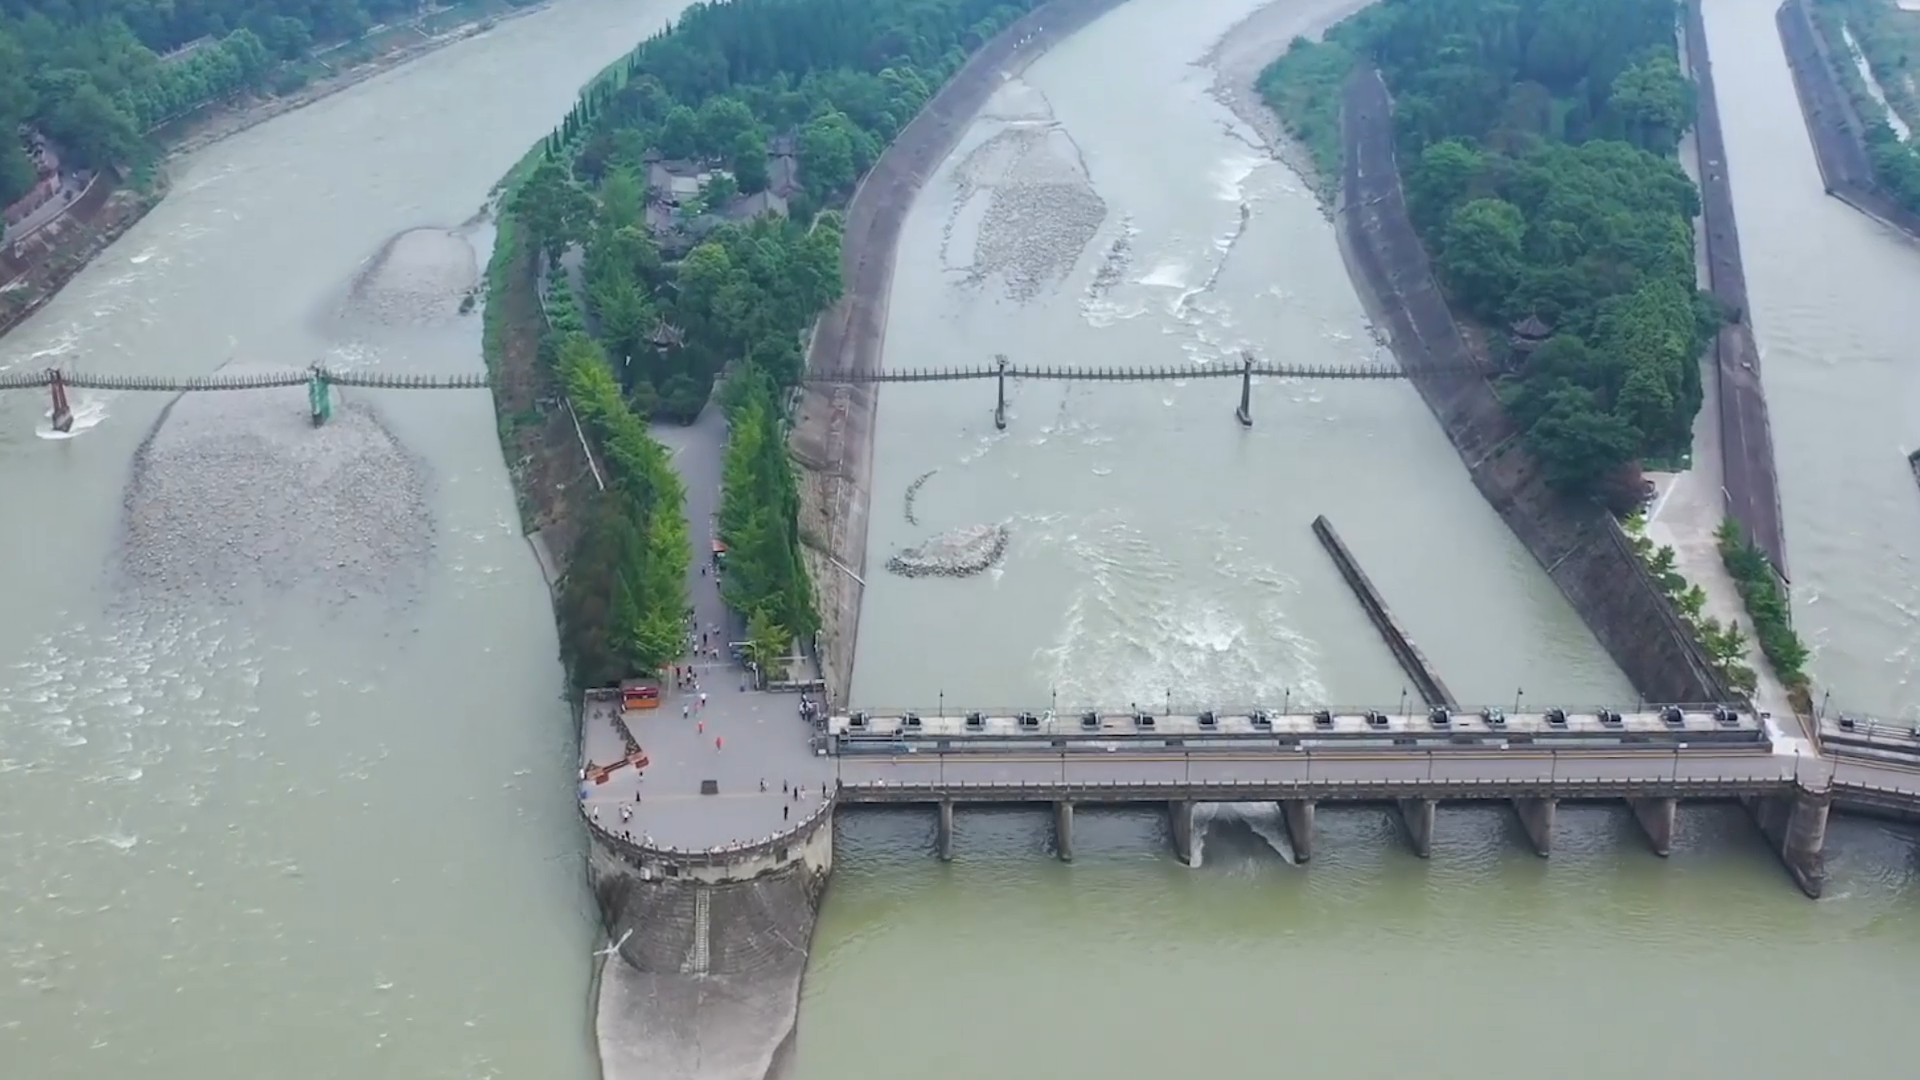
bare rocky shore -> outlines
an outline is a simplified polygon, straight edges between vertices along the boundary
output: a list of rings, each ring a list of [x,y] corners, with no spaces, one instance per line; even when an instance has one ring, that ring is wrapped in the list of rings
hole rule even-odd
[[[426,566],[434,540],[423,469],[365,402],[337,399],[332,419],[321,428],[312,425],[304,389],[184,394],[171,405],[136,455],[126,496],[121,565],[128,585],[142,599],[236,603],[267,593],[309,590],[339,603],[372,596],[401,600]]]

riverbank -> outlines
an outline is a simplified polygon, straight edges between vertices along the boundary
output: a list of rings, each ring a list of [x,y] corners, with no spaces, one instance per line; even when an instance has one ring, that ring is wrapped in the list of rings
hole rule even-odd
[[[1376,327],[1388,337],[1399,361],[1461,457],[1475,485],[1562,592],[1645,700],[1664,702],[1721,701],[1729,696],[1704,650],[1650,576],[1616,521],[1597,502],[1557,494],[1520,438],[1521,432],[1484,376],[1458,374],[1472,367],[1470,354],[1408,217],[1396,163],[1389,94],[1377,71],[1363,69],[1348,79],[1341,111],[1345,159],[1337,228],[1351,277]]]
[[[1336,0],[1330,4],[1305,6],[1274,0],[1232,28],[1200,62],[1216,74],[1209,93],[1259,135],[1258,151],[1273,156],[1294,173],[1309,190],[1315,192],[1324,215],[1332,221],[1334,202],[1320,195],[1327,180],[1339,180],[1321,176],[1310,150],[1288,135],[1274,110],[1267,106],[1256,85],[1261,74],[1298,37],[1318,41],[1328,28],[1371,5],[1376,0]]]
[[[101,177],[68,210],[13,250],[0,252],[0,337],[6,334],[45,305],[80,272],[163,199],[167,191],[166,164],[266,122],[305,107],[455,43],[488,31],[498,24],[543,10],[558,0],[539,0],[532,4],[464,22],[448,30],[401,43],[329,77],[313,81],[296,92],[212,107],[157,132],[167,146],[148,190],[139,190],[110,175]]]

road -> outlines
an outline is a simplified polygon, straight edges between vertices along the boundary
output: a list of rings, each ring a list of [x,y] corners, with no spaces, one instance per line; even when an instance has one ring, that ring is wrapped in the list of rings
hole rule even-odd
[[[1141,793],[1141,799],[1165,797],[1167,787],[1191,787],[1190,797],[1231,796],[1232,791],[1208,792],[1207,787],[1232,785],[1301,786],[1316,796],[1339,797],[1343,788],[1432,784],[1434,796],[1444,796],[1449,786],[1527,787],[1542,792],[1552,787],[1572,796],[1587,786],[1673,786],[1679,795],[1691,784],[1697,793],[1760,793],[1797,782],[1816,789],[1832,783],[1843,800],[1854,793],[1877,803],[1909,805],[1920,812],[1920,767],[1759,751],[1707,749],[1670,751],[1588,750],[1559,752],[1458,750],[1294,753],[1156,752],[982,754],[961,752],[839,757],[835,776],[849,801],[892,801],[910,792],[928,797],[963,785],[1032,786],[1035,800],[1064,785],[1145,785],[1159,790]]]

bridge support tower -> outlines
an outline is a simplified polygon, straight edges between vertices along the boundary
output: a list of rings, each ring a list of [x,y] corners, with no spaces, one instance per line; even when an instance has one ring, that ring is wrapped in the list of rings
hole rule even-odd
[[[1074,807],[1070,801],[1062,800],[1054,803],[1055,846],[1058,858],[1064,862],[1071,862],[1073,858],[1073,833]]]
[[[954,802],[949,799],[943,799],[938,805],[938,813],[936,843],[939,858],[943,861],[951,861],[953,857],[954,839],[953,835],[954,813]]]
[[[1421,859],[1430,858],[1437,807],[1437,800],[1426,798],[1399,799],[1398,810],[1414,853]]]
[[[994,416],[996,430],[1005,430],[1007,426],[1006,407],[1006,375],[1009,362],[1005,355],[997,355],[996,360],[997,398]]]
[[[71,432],[74,420],[63,377],[58,369],[49,369],[48,374],[51,397],[51,425],[53,430],[62,434]]]
[[[316,367],[310,374],[308,381],[309,400],[312,424],[316,427],[322,426],[331,416],[331,405],[330,384],[321,371]]]
[[[1549,856],[1552,848],[1552,837],[1558,801],[1552,798],[1515,798],[1513,804],[1520,821],[1535,852],[1543,858]]]
[[[1646,834],[1654,851],[1658,856],[1667,857],[1670,853],[1676,818],[1678,799],[1669,797],[1628,799],[1629,805],[1636,820]]]
[[[1240,401],[1235,414],[1238,421],[1243,427],[1250,428],[1253,423],[1251,415],[1251,380],[1254,361],[1250,354],[1243,353],[1243,368]]]
[[[1283,819],[1294,853],[1295,863],[1302,864],[1309,862],[1312,856],[1313,838],[1316,803],[1312,800],[1284,800],[1279,804]]]

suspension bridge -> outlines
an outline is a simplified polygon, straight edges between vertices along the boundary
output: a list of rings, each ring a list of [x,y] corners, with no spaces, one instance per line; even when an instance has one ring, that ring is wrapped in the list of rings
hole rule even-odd
[[[1410,377],[1408,372],[1397,366],[1375,362],[1319,365],[1260,362],[1244,351],[1239,366],[1055,367],[1026,367],[1013,364],[1005,355],[996,356],[994,364],[986,366],[912,369],[830,370],[809,371],[802,380],[814,384],[862,384],[959,381],[994,379],[998,385],[994,417],[996,428],[1003,430],[1007,427],[1007,385],[1008,379],[1077,382],[1139,382],[1237,378],[1241,381],[1239,404],[1234,413],[1241,426],[1252,427],[1251,384],[1255,376],[1308,381],[1398,380]],[[1445,376],[1484,377],[1484,371],[1475,364],[1422,367],[1420,377]]]
[[[41,388],[50,389],[52,426],[57,432],[71,431],[73,416],[67,394],[69,389],[168,393],[238,391],[307,386],[314,425],[323,424],[331,415],[331,386],[394,390],[463,390],[486,389],[490,383],[485,373],[441,375],[404,374],[367,371],[339,371],[316,365],[305,369],[196,376],[164,376],[129,374],[100,374],[54,369],[26,372],[0,372],[0,391]]]
[[[1244,352],[1239,366],[1033,367],[1017,365],[1000,355],[992,365],[972,367],[809,371],[802,380],[814,384],[859,384],[996,380],[995,427],[1006,428],[1007,382],[1013,380],[1076,382],[1149,382],[1236,378],[1241,380],[1240,402],[1235,414],[1241,425],[1251,426],[1251,385],[1254,377],[1310,381],[1398,380],[1409,376],[1402,368],[1384,363],[1302,364],[1260,362]],[[486,373],[429,375],[330,369],[318,364],[307,368],[230,374],[182,375],[101,374],[53,368],[27,372],[0,372],[0,390],[47,389],[51,396],[53,428],[63,432],[71,430],[73,417],[67,394],[70,389],[172,393],[238,391],[307,386],[314,424],[323,424],[331,415],[331,388],[335,386],[385,390],[478,390],[490,387]],[[1482,376],[1479,367],[1421,369],[1421,375]]]

